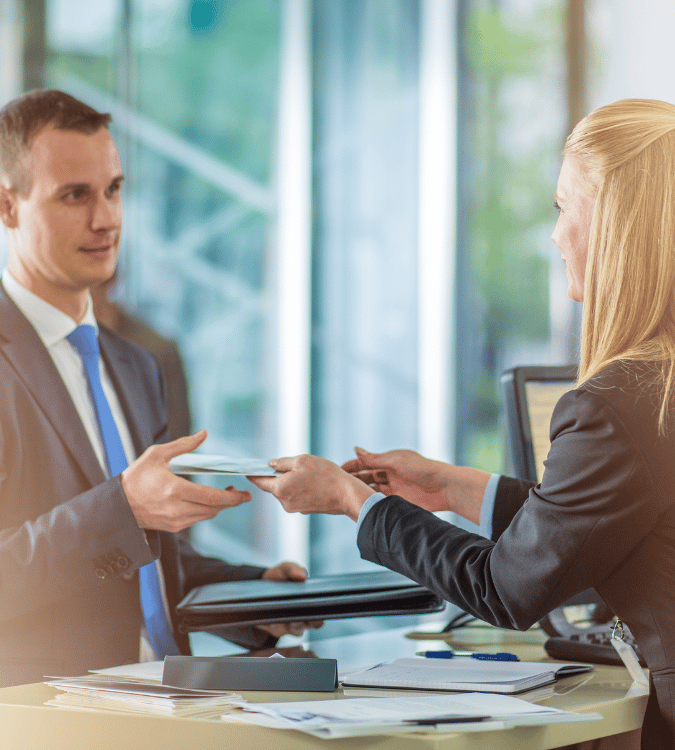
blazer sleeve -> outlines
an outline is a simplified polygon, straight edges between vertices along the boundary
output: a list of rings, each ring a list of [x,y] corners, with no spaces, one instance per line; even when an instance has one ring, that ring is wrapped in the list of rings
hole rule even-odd
[[[0,621],[8,620],[69,596],[81,590],[99,586],[121,575],[130,573],[155,559],[152,550],[136,523],[121,486],[120,477],[116,477],[59,505],[49,511],[18,526],[0,529],[0,592]]]
[[[492,540],[496,541],[509,525],[527,499],[529,491],[534,485],[530,482],[501,475],[497,487],[492,516]]]
[[[366,516],[357,537],[362,557],[404,574],[476,616],[498,626],[525,629],[573,595],[604,580],[658,523],[658,503],[654,502],[654,485],[649,469],[628,430],[609,403],[580,388],[563,396],[554,410],[551,426],[552,442],[541,484],[529,489],[528,497],[495,542],[467,532],[395,496],[376,504]],[[515,497],[524,490],[507,481],[503,488],[509,508],[516,504]]]

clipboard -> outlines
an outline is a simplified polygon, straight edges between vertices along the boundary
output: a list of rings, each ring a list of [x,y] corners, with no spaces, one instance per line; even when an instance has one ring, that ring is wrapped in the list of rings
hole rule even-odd
[[[179,656],[165,656],[162,684],[173,687],[209,690],[319,692],[334,692],[338,686],[337,659],[304,658],[244,657],[228,656],[220,657]]]

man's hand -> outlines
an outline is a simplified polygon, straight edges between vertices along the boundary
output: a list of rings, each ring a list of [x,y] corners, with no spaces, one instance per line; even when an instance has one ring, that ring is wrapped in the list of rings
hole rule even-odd
[[[379,454],[371,453],[359,447],[354,449],[358,457],[343,464],[342,468],[374,489],[387,495],[397,495],[432,512],[443,510],[456,512],[474,523],[479,523],[482,500],[489,477],[488,473],[476,469],[455,466],[426,458],[411,450],[394,450]]]
[[[269,477],[248,477],[250,481],[260,488],[273,494],[278,498],[286,511],[306,514],[317,512],[332,514],[345,514],[354,520],[358,519],[359,512],[366,500],[374,491],[365,484],[328,460],[310,455],[302,455],[294,457],[274,459],[268,463],[278,472],[282,472],[281,476]]]
[[[176,456],[194,451],[206,439],[206,431],[202,430],[193,435],[184,437],[168,443],[151,446],[121,474],[122,486],[139,528],[176,532],[191,526],[197,522],[215,517],[222,509],[234,507],[252,499],[248,491],[238,491],[232,487],[224,490],[194,483],[173,474],[169,467],[169,461]]]
[[[302,582],[307,579],[307,570],[298,564],[290,561],[285,561],[271,568],[266,569],[262,576],[262,580],[277,581],[293,581]]]
[[[301,582],[306,580],[307,576],[307,571],[301,566],[296,563],[286,561],[266,570],[262,575],[262,579],[273,581],[296,581]],[[319,628],[323,625],[323,621],[311,621],[309,622],[274,623],[257,626],[261,629],[269,633],[276,638],[289,634],[296,636],[302,635],[305,630]]]

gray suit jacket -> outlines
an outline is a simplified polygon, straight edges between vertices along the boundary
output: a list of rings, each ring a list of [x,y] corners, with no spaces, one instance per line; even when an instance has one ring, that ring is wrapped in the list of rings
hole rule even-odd
[[[202,557],[176,535],[149,531],[146,537],[136,524],[118,478],[106,480],[65,386],[38,335],[0,286],[0,566],[0,685],[39,681],[46,675],[82,674],[90,669],[137,661],[141,623],[137,569],[161,555],[170,610],[194,585],[214,581],[261,577],[263,568],[229,565],[223,561]],[[100,348],[118,395],[138,454],[154,443],[168,439],[162,377],[157,362],[147,352],[100,327]],[[177,634],[180,649],[188,653],[187,636]],[[252,646],[262,643],[249,632],[248,636]]]
[[[534,488],[517,480],[501,478],[495,509],[495,540],[487,540],[445,522],[396,496],[375,504],[364,520],[357,539],[363,557],[409,576],[465,610],[497,626],[524,630],[579,591],[594,586],[608,605],[630,627],[651,670],[653,688],[643,730],[643,748],[675,748],[675,426],[673,409],[667,436],[659,434],[657,423],[659,403],[654,368],[634,363],[616,363],[585,384],[562,397],[554,412],[551,424],[551,445],[542,482]]]

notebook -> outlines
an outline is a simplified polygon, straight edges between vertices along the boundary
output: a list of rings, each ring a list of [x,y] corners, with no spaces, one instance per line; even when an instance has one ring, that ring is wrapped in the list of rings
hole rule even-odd
[[[512,694],[519,693],[546,685],[566,676],[592,671],[593,665],[568,664],[562,665],[549,663],[480,661],[469,658],[438,659],[417,657],[399,659],[389,663],[380,664],[360,672],[349,673],[343,680],[343,686],[385,688],[485,692]]]

